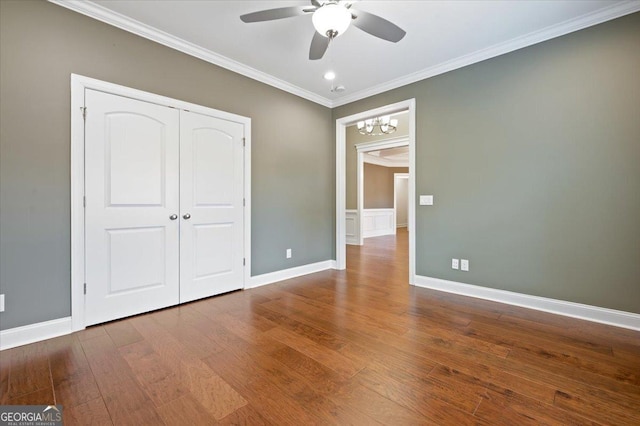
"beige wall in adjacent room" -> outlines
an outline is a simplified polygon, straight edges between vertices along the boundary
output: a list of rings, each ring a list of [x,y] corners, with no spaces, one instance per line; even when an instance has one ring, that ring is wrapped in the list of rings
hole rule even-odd
[[[408,173],[408,167],[386,167],[374,164],[364,163],[363,195],[364,209],[383,208],[394,208],[394,173]]]

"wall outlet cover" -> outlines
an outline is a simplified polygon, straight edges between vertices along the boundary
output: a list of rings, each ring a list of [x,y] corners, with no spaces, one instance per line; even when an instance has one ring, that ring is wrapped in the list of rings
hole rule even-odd
[[[4,312],[5,308],[5,296],[4,294],[0,294],[0,312]]]
[[[292,249],[288,248],[290,249],[286,249],[286,258],[288,259],[292,257]]]
[[[469,271],[469,260],[465,259],[462,259],[461,262],[461,270],[464,271]]]
[[[451,265],[452,269],[459,269],[459,259],[455,259],[455,257],[452,261]]]

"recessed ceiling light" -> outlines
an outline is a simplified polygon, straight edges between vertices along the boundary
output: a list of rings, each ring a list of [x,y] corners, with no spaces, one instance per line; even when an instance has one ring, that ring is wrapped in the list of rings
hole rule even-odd
[[[333,71],[329,71],[324,74],[324,79],[329,80],[334,80],[336,76],[336,75]]]

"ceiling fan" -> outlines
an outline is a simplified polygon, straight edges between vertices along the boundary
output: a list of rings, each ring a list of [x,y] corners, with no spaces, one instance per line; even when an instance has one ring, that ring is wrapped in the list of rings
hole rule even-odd
[[[352,22],[354,26],[376,37],[395,43],[399,41],[405,36],[406,32],[395,24],[383,18],[365,11],[352,9],[354,1],[320,0],[311,0],[311,7],[295,6],[269,9],[241,15],[240,19],[246,23],[260,22],[306,15],[312,12],[312,21],[316,31],[311,42],[309,54],[309,60],[322,59],[331,41],[346,31]]]

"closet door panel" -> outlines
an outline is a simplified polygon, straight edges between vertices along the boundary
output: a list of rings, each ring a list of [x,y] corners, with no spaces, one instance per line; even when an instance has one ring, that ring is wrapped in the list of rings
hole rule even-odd
[[[170,216],[179,212],[179,112],[174,109],[115,95],[92,90],[85,90],[87,115],[85,127],[85,189],[86,197],[85,220],[85,253],[87,292],[85,297],[86,309],[85,324],[90,325],[173,305],[179,303],[179,221],[171,220]]]
[[[243,175],[243,144],[244,128],[242,124],[196,113],[181,111],[180,178],[181,233],[180,238],[180,301],[185,302],[243,288]]]

